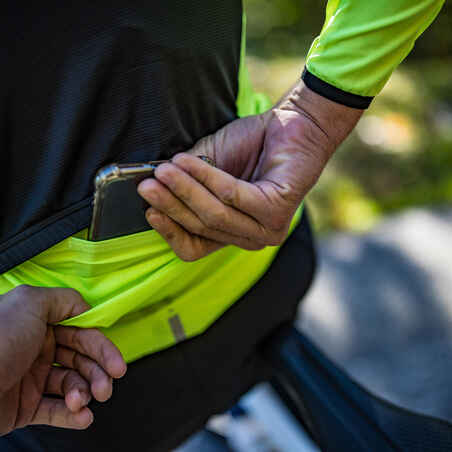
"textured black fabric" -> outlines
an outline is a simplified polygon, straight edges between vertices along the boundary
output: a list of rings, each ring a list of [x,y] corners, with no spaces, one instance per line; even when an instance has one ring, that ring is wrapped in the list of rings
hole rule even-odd
[[[265,354],[276,370],[275,387],[295,415],[311,434],[324,452],[350,451],[363,452],[386,452],[395,451],[418,452],[447,452],[452,450],[452,424],[439,419],[411,412],[394,405],[368,392],[344,373],[304,336],[293,328],[287,328],[269,340],[264,348]]]
[[[322,80],[311,73],[305,68],[302,74],[302,79],[307,87],[318,94],[335,102],[352,108],[361,109],[367,109],[370,105],[373,99],[373,97],[362,96],[344,91]]]
[[[113,162],[138,162],[169,157],[192,146],[195,141],[235,118],[242,22],[242,0],[103,0],[68,2],[52,0],[34,2],[7,0],[2,3],[0,19],[0,59],[2,63],[0,90],[0,162],[2,173],[0,180],[0,274],[88,225],[94,174],[102,165]]]
[[[302,221],[283,246],[269,269],[260,281],[203,334],[166,350],[132,363],[123,379],[116,381],[112,397],[106,404],[90,403],[96,417],[93,425],[85,431],[74,431],[38,426],[19,430],[0,439],[0,452],[122,452],[126,451],[157,452],[170,450],[202,427],[210,415],[223,412],[234,404],[240,396],[256,383],[271,376],[271,370],[258,352],[260,343],[282,324],[293,320],[299,302],[311,284],[315,265],[315,259],[312,238],[305,214]]]

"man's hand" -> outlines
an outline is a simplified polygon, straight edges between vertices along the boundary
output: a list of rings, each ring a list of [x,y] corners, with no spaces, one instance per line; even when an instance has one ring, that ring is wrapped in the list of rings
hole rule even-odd
[[[301,82],[274,108],[265,114],[236,120],[214,134],[200,140],[190,152],[175,155],[171,163],[161,164],[155,171],[155,179],[147,179],[139,185],[138,191],[151,205],[146,214],[148,221],[166,240],[181,259],[191,261],[198,259],[226,245],[232,244],[245,249],[256,250],[268,245],[280,245],[285,238],[296,209],[317,180],[332,154],[354,127],[362,114],[362,110],[358,110],[339,105],[320,96],[303,86]],[[215,162],[216,168],[193,156],[206,155]]]
[[[122,377],[126,370],[126,365],[119,351],[113,343],[97,330],[51,325],[63,320],[78,315],[90,308],[76,290],[60,288],[42,288],[27,286],[20,286],[0,297],[0,435],[30,424],[46,424],[58,427],[81,429],[87,428],[93,420],[93,414],[87,407],[92,395],[97,401],[105,401],[112,395],[112,378]],[[59,396],[63,398],[46,397],[46,395]],[[54,367],[53,363],[58,363],[62,367]]]

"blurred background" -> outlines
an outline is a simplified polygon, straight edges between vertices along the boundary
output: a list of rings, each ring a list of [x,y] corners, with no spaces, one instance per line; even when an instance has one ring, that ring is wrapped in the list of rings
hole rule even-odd
[[[452,420],[452,252],[452,124],[452,4],[447,1],[442,11],[430,28],[419,38],[414,50],[394,74],[382,92],[375,100],[352,134],[336,153],[307,199],[318,241],[319,269],[314,286],[300,307],[299,325],[324,351],[359,381],[374,392],[406,407]],[[309,47],[323,25],[326,3],[303,0],[245,0],[248,22],[248,60],[251,77],[256,89],[267,94],[276,101],[300,76]]]
[[[377,97],[352,134],[336,153],[307,200],[317,234],[319,269],[313,288],[300,305],[298,327],[351,376],[378,395],[406,408],[452,421],[452,68],[452,3],[447,1],[440,15],[418,41],[413,52],[393,75],[381,94]],[[248,59],[251,77],[256,90],[266,93],[275,101],[299,78],[304,65],[304,57],[323,24],[326,3],[303,0],[245,0],[248,20]],[[280,450],[302,450],[293,445],[280,445]],[[255,408],[256,416],[263,416],[264,409]],[[274,426],[275,420],[266,423]]]
[[[452,133],[452,3],[447,1],[440,15],[417,42],[414,50],[394,74],[382,92],[375,100],[347,141],[338,150],[307,199],[317,234],[319,269],[313,288],[301,304],[298,327],[354,378],[376,394],[406,408],[452,421]],[[326,2],[312,2],[305,0],[245,0],[248,22],[248,59],[251,77],[256,90],[266,93],[275,101],[299,78],[304,65],[304,57],[323,24]],[[285,444],[280,450],[291,450],[292,446]],[[263,410],[255,409],[255,413],[262,416]]]
[[[442,204],[452,201],[452,155],[449,151],[452,143],[452,4],[447,1],[442,12],[435,22],[418,41],[414,51],[395,74],[380,96],[376,99],[353,135],[336,154],[320,181],[309,197],[313,212],[316,229],[323,234],[336,230],[364,231],[370,229],[384,216],[413,206]],[[300,76],[309,47],[323,24],[326,2],[314,2],[306,0],[245,0],[248,22],[248,56],[250,72],[256,89],[269,95],[273,100],[277,100]]]

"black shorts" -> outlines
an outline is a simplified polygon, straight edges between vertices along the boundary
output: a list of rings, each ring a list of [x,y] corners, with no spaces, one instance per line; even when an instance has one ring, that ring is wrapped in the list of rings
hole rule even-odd
[[[167,451],[177,446],[193,433],[202,428],[210,416],[224,412],[255,384],[269,378],[271,371],[259,354],[259,344],[281,325],[294,319],[299,303],[311,284],[315,266],[315,257],[312,236],[305,213],[301,222],[281,249],[271,267],[253,288],[249,291],[203,334],[163,351],[141,359],[129,365],[128,372],[124,378],[115,382],[112,399],[105,403],[91,402],[90,407],[94,413],[94,423],[85,431],[66,430],[44,426],[33,426],[18,430],[0,438],[0,452],[38,452]]]

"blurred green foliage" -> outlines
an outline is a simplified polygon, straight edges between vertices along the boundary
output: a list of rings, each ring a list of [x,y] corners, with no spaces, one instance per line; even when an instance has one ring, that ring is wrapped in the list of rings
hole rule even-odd
[[[306,54],[313,39],[318,35],[324,20],[327,1],[291,0],[243,0],[248,19],[248,48],[253,55],[266,58],[288,56],[302,56]],[[432,55],[439,57],[449,57],[452,46],[452,2],[446,1],[441,14],[436,20],[434,27],[430,28],[426,35],[427,37],[419,41],[409,59],[428,57]]]
[[[266,58],[286,56],[302,56],[306,54],[313,39],[320,31],[325,15],[323,5],[319,2],[313,2],[294,0],[244,0],[248,21],[248,49],[251,54]]]
[[[393,75],[390,81],[360,122],[355,131],[336,153],[317,185],[309,196],[317,229],[321,232],[341,229],[361,231],[372,227],[383,215],[412,206],[444,204],[452,201],[452,37],[452,4],[447,1],[442,13],[418,41],[412,54]],[[266,93],[275,101],[289,88],[300,75],[304,62],[303,57],[322,26],[326,2],[310,2],[298,0],[244,0],[248,18],[248,48],[250,72],[256,89]]]

